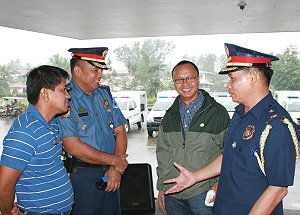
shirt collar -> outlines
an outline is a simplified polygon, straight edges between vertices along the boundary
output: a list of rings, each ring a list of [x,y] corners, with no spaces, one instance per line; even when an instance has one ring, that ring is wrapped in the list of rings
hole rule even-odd
[[[50,124],[57,124],[57,120],[58,119],[54,118],[49,122],[51,123],[47,123],[46,121],[38,110],[35,106],[29,103],[27,110],[28,113],[32,113],[38,120],[44,124],[45,124],[46,127],[51,127]]]
[[[86,93],[78,86],[78,84],[72,79],[71,78],[70,85],[71,86],[73,93],[72,91],[72,96],[74,96],[80,98]]]
[[[252,114],[255,118],[259,119],[261,115],[265,113],[265,108],[273,99],[271,92],[268,92],[270,93],[266,96],[255,105],[247,114]],[[245,115],[245,106],[241,104],[236,107],[236,109],[237,113],[241,116]]]
[[[191,107],[197,107],[198,110],[199,106],[200,108],[204,100],[204,98],[203,94],[200,90],[199,93],[196,99],[194,100],[186,107],[183,103],[181,99],[179,99],[179,107],[180,109],[187,108],[187,109]]]

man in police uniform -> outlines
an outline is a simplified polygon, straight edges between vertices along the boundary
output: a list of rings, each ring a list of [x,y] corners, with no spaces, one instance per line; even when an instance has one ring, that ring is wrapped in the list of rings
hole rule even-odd
[[[95,48],[72,48],[67,51],[72,52],[71,67],[72,79],[69,85],[71,89],[70,94],[72,98],[70,102],[70,109],[68,113],[60,118],[60,131],[63,144],[66,150],[72,157],[72,168],[70,174],[71,181],[74,189],[74,198],[75,203],[72,211],[72,215],[97,215],[101,214],[120,215],[120,205],[118,189],[120,185],[121,176],[128,164],[126,159],[127,139],[124,125],[126,121],[120,110],[113,100],[108,86],[99,86],[102,76],[102,72],[108,68],[104,61],[108,50],[106,47],[97,47]],[[105,190],[98,190],[96,184],[104,175],[108,180],[107,185]]]
[[[177,182],[174,186],[167,191],[167,193],[177,192],[190,186],[195,183],[219,174],[220,176],[214,212],[218,215],[223,214],[283,214],[283,209],[282,200],[287,194],[287,187],[293,185],[295,170],[295,160],[299,158],[298,131],[287,111],[278,104],[273,98],[269,90],[269,85],[273,71],[271,67],[271,62],[279,60],[277,57],[248,49],[231,44],[225,44],[228,61],[226,66],[219,74],[228,74],[229,78],[228,89],[233,101],[239,103],[235,110],[231,124],[228,129],[224,142],[224,152],[209,165],[192,173],[179,165],[174,164],[180,169],[181,173],[179,177],[165,181],[165,183]]]

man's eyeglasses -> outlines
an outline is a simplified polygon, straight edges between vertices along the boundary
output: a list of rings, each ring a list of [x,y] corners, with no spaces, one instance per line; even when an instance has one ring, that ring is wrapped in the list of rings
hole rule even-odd
[[[71,90],[72,92],[72,86],[71,88],[70,83],[68,83],[64,89],[65,91],[69,93]]]
[[[198,76],[189,76],[186,78],[182,78],[174,79],[174,83],[179,84],[181,84],[185,81],[189,83],[193,83]]]

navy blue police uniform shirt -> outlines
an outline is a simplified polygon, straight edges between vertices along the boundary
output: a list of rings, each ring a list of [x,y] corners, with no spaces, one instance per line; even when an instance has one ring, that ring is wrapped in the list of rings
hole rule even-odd
[[[224,149],[221,172],[215,208],[215,214],[220,215],[237,214],[241,215],[248,214],[252,207],[263,192],[270,186],[276,186],[285,187],[293,185],[295,170],[295,162],[296,156],[294,144],[289,130],[286,124],[282,123],[282,116],[284,116],[293,122],[286,110],[275,101],[270,93],[248,112],[244,114],[244,105],[238,105],[231,124],[228,129],[224,142]],[[257,159],[254,154],[256,151],[260,156],[260,137],[267,124],[268,122],[272,127],[266,141],[264,150],[265,164],[265,176],[259,166]],[[275,209],[272,214],[283,214],[282,201]],[[276,114],[277,117],[267,118]],[[297,126],[293,123],[294,129]],[[298,137],[298,130],[295,129]]]
[[[71,97],[70,106],[70,112],[59,119],[60,123],[60,138],[69,137],[79,137],[81,141],[103,152],[113,154],[115,150],[115,140],[112,127],[115,128],[125,124],[126,120],[116,103],[113,100],[109,89],[105,87],[100,87],[94,91],[92,96],[89,95],[82,91],[78,85],[71,79],[70,85],[71,89],[70,93]]]

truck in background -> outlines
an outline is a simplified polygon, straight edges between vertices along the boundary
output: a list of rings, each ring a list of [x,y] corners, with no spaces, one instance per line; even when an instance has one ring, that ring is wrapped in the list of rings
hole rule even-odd
[[[274,97],[280,105],[281,105],[287,110],[290,115],[292,119],[296,124],[299,130],[300,128],[300,91],[275,91],[274,93]]]
[[[148,114],[147,121],[147,128],[148,134],[149,136],[153,136],[153,132],[156,131],[158,131],[159,125],[160,125],[164,115],[165,115],[165,113],[173,103],[175,99],[178,95],[177,91],[173,90],[171,91],[161,91],[157,93],[157,99],[152,108],[151,109],[150,113]]]
[[[239,104],[237,103],[232,101],[232,99],[229,93],[227,92],[210,92],[209,94],[219,103],[225,107],[231,119],[235,111],[235,107]]]
[[[140,129],[147,116],[147,95],[146,91],[121,91],[117,92],[112,92],[112,95],[114,99],[118,105],[122,113],[126,119],[127,120],[125,126],[126,132],[129,132],[131,127],[136,124],[138,127]]]

